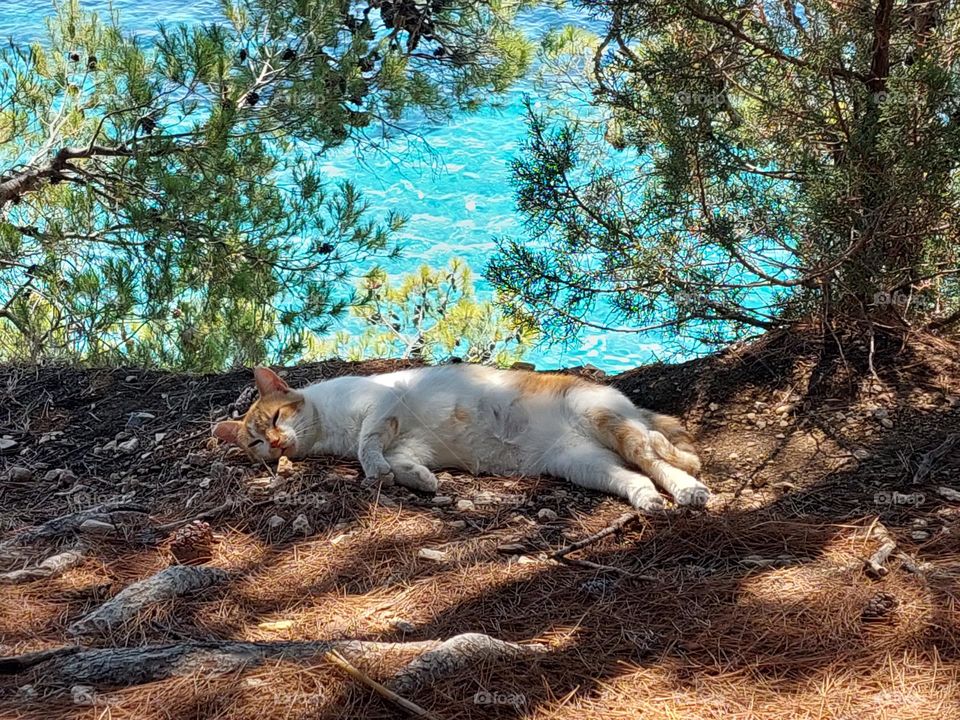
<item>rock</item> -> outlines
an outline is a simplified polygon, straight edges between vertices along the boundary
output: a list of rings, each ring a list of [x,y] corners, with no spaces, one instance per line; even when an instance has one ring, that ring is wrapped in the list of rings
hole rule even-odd
[[[17,450],[19,443],[11,438],[0,438],[0,454],[3,454],[15,452]]]
[[[292,524],[292,530],[296,533],[306,535],[310,534],[312,528],[308,519],[305,514],[301,513],[294,520]]]
[[[757,420],[756,423],[756,427],[761,430],[766,428],[767,424],[766,421],[762,420]]]
[[[775,436],[776,439],[781,439],[781,440],[786,438],[786,435],[783,433],[777,433]]]
[[[453,529],[465,529],[467,525],[466,521],[460,520],[451,521],[446,524]]]
[[[390,625],[401,632],[401,633],[408,634],[416,632],[417,628],[413,623],[403,619],[398,618],[391,621]]]
[[[522,555],[517,558],[517,564],[536,564],[540,562],[537,558],[531,557],[526,555]]]
[[[267,519],[267,524],[268,528],[272,530],[276,530],[282,527],[286,522],[284,518],[278,515],[273,515]]]
[[[558,519],[558,514],[551,509],[547,508],[542,508],[537,512],[537,516],[540,521],[545,522],[552,522]]]
[[[859,460],[866,460],[872,458],[872,453],[865,448],[858,448],[853,451],[854,457]]]
[[[785,403],[778,406],[774,409],[774,413],[778,415],[783,415],[791,413],[796,409],[796,405],[792,403]]]
[[[167,437],[168,433],[166,432],[159,432],[154,434],[154,439],[155,443],[159,444],[161,442]]]
[[[278,460],[277,470],[277,474],[282,477],[291,477],[295,472],[295,467],[291,459],[285,456],[281,456]]]
[[[96,704],[96,692],[94,686],[84,685],[73,685],[70,691],[72,701],[74,705],[85,706],[92,706]]]
[[[445,552],[438,550],[426,548],[422,548],[417,552],[417,557],[420,558],[439,562],[445,560],[447,556]]]
[[[930,532],[927,530],[919,529],[911,532],[911,538],[916,541],[924,541],[930,538]]]
[[[128,417],[126,427],[129,428],[136,428],[141,427],[157,416],[147,412],[133,412]]]
[[[73,484],[77,479],[76,475],[68,469],[62,468],[57,468],[49,470],[45,475],[43,480],[46,482],[51,483],[55,482],[62,485]]]
[[[506,543],[497,547],[497,552],[504,554],[521,554],[526,551],[526,547],[521,543]]]
[[[135,452],[139,445],[139,440],[135,437],[120,443],[116,447],[117,451],[123,454],[131,454]]]
[[[878,408],[872,411],[872,416],[878,420],[882,420],[888,418],[889,414],[887,410],[883,408]]]
[[[51,431],[46,433],[45,433],[39,438],[38,443],[42,445],[47,443],[58,439],[64,435],[63,431]]]
[[[107,535],[116,533],[117,529],[113,524],[92,519],[88,519],[81,524],[77,530],[81,533],[85,533],[99,535]]]
[[[937,490],[938,494],[945,499],[954,502],[960,502],[960,492],[952,488],[944,486],[940,486]]]
[[[745,415],[747,419],[753,421],[757,419],[757,414],[754,412],[749,412]]]
[[[890,419],[885,417],[880,420],[881,425],[885,428],[890,429],[894,427],[894,422]]]
[[[960,397],[952,395],[947,395],[944,399],[948,404],[951,408],[955,408],[960,407]]]
[[[124,382],[131,383],[136,382],[137,378],[135,375],[127,375],[125,378]]]
[[[192,452],[187,455],[185,460],[188,465],[196,467],[202,466],[206,464],[206,459],[204,455],[200,453],[196,452]]]
[[[463,499],[456,502],[456,509],[461,512],[470,512],[476,509],[475,503],[470,500]]]
[[[12,466],[7,473],[7,477],[10,481],[21,482],[30,482],[33,478],[33,472],[28,468],[21,466]]]
[[[717,411],[719,409],[719,405],[715,402],[711,402],[708,406],[708,409],[713,412]]]
[[[483,491],[474,496],[474,501],[478,504],[499,504],[501,501],[501,497],[493,492],[487,491]]]
[[[434,497],[431,501],[433,505],[440,507],[451,505],[453,501],[452,497],[440,495]]]

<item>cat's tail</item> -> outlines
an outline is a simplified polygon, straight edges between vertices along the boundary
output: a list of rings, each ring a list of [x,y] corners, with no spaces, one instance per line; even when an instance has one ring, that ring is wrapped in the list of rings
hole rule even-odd
[[[670,416],[644,411],[642,420],[629,419],[615,412],[599,408],[589,414],[597,440],[627,461],[647,473],[659,474],[654,468],[662,461],[691,475],[696,475],[701,470],[701,463],[696,451],[692,437],[677,419]]]

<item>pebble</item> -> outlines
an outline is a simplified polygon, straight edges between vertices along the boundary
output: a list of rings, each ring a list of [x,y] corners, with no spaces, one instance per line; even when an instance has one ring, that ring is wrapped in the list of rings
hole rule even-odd
[[[456,510],[463,512],[470,512],[476,509],[475,503],[470,500],[463,499],[456,502]]]
[[[446,524],[451,528],[456,529],[466,529],[467,525],[466,521],[462,520],[457,520],[455,521],[451,521]]]
[[[18,447],[19,443],[11,438],[0,438],[0,454],[14,451]]]
[[[537,515],[538,519],[544,522],[550,522],[554,521],[558,519],[558,514],[551,509],[547,508],[543,508],[538,511]]]
[[[891,419],[887,418],[883,418],[879,421],[884,428],[890,429],[894,427],[894,423]]]
[[[432,504],[439,507],[451,505],[453,501],[452,497],[439,495],[432,499]]]
[[[412,623],[406,620],[397,618],[391,621],[391,625],[396,629],[405,634],[408,634],[416,632],[416,626]]]
[[[778,406],[774,409],[775,414],[782,415],[790,413],[794,411],[796,406],[791,403],[785,403]]]
[[[135,437],[116,445],[117,451],[126,454],[131,454],[136,451],[139,445],[139,440]]]
[[[27,482],[33,479],[33,472],[28,468],[21,466],[13,466],[8,471],[7,476],[10,481]]]
[[[446,559],[446,553],[438,550],[426,548],[421,548],[418,552],[417,557],[424,559],[435,561],[442,561]]]
[[[49,442],[53,441],[63,436],[63,431],[52,431],[42,434],[38,441],[38,444],[45,444]]]
[[[308,519],[305,514],[301,513],[294,520],[292,524],[292,528],[294,532],[306,535],[310,533],[312,529]]]
[[[291,459],[285,456],[281,456],[278,460],[277,470],[277,474],[283,477],[288,477],[294,474],[295,468]]]
[[[116,533],[117,529],[113,524],[92,519],[89,519],[80,524],[78,531],[81,533],[86,533],[103,535]]]
[[[762,420],[757,420],[756,423],[756,427],[761,430],[766,428],[767,424],[766,421]]]
[[[61,484],[74,483],[77,479],[76,475],[68,469],[62,468],[57,468],[49,470],[45,475],[43,480],[46,482],[56,482]]]
[[[924,541],[930,538],[930,532],[926,530],[916,530],[911,533],[911,538],[916,541]]]
[[[73,685],[70,691],[72,701],[74,705],[85,706],[92,706],[96,704],[96,692],[94,686],[84,685]]]
[[[955,502],[960,501],[960,491],[944,486],[940,486],[937,490],[939,495],[947,500]]]
[[[520,543],[506,543],[497,547],[497,552],[504,554],[519,554],[525,552],[526,549],[524,545]]]
[[[878,408],[873,411],[873,415],[876,419],[881,420],[888,418],[889,414],[887,410],[883,408]]]
[[[711,402],[708,406],[709,411],[715,411],[719,409],[719,405],[715,402]]]
[[[781,439],[781,440],[786,438],[786,435],[783,433],[777,433],[775,436],[776,439]]]

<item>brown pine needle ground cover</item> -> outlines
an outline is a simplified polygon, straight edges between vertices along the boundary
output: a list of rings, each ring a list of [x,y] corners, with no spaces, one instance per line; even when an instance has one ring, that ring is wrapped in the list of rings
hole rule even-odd
[[[699,438],[706,481],[717,495],[706,510],[644,519],[569,556],[607,567],[599,569],[552,561],[547,555],[606,526],[629,510],[623,503],[555,480],[440,475],[444,505],[399,487],[366,488],[355,464],[327,458],[298,462],[285,478],[209,441],[209,426],[251,383],[249,371],[196,377],[145,371],[0,367],[0,430],[17,444],[0,458],[1,541],[57,516],[121,498],[148,509],[151,526],[141,531],[89,538],[84,560],[58,576],[0,587],[0,655],[9,656],[79,643],[92,647],[125,647],[204,640],[282,641],[353,639],[396,642],[444,639],[469,631],[520,643],[543,643],[549,651],[519,660],[486,662],[438,680],[407,698],[441,718],[954,718],[960,705],[960,630],[956,604],[960,574],[960,502],[942,487],[960,491],[960,449],[945,444],[960,428],[959,348],[934,339],[877,349],[877,375],[845,382],[842,367],[866,347],[835,358],[812,333],[797,331],[684,365],[646,367],[607,380],[647,407],[680,415]],[[323,658],[310,662],[271,661],[224,676],[205,672],[124,688],[58,688],[57,679],[28,672],[0,677],[0,717],[233,718],[401,717],[403,712]],[[126,587],[172,565],[170,524],[204,515],[215,534],[209,565],[230,572],[228,582],[159,604],[99,636],[72,638],[66,628]],[[398,363],[328,363],[291,369],[286,377],[294,385],[345,373],[384,371]],[[419,653],[402,647],[353,664],[382,682]],[[878,578],[865,572],[865,562],[882,546],[884,533],[897,543]],[[423,549],[440,551],[433,559],[417,555]]]

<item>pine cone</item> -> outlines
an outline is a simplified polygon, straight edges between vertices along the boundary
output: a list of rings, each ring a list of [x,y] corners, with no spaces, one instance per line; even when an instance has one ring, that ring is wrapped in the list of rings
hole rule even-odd
[[[195,520],[177,531],[171,541],[169,549],[178,563],[189,565],[205,563],[212,559],[212,549],[214,541],[212,530],[209,524],[199,520]]]
[[[889,593],[881,591],[872,597],[864,607],[861,613],[861,620],[865,622],[873,622],[886,619],[898,606],[898,601],[896,597]]]
[[[244,389],[235,401],[227,407],[228,414],[232,417],[238,417],[244,415],[249,409],[257,397],[257,391],[255,387],[251,386]]]

